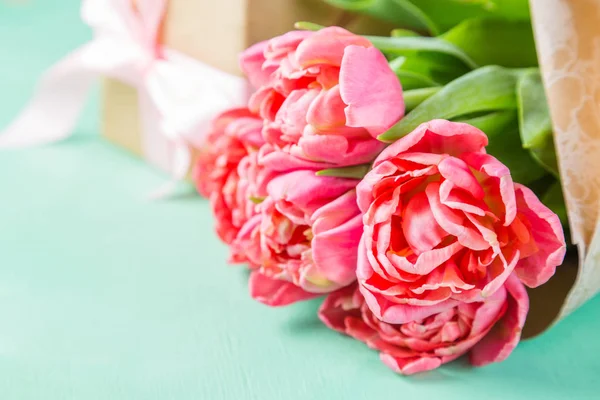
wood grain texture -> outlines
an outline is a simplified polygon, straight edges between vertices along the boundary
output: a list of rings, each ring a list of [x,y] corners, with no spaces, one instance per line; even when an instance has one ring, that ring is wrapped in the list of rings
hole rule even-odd
[[[281,309],[269,309],[248,299],[245,269],[225,266],[226,250],[214,236],[207,202],[195,196],[182,196],[170,202],[149,202],[144,195],[164,181],[164,176],[98,139],[74,140],[46,148],[0,153],[0,392],[1,400],[257,400],[487,399],[597,399],[600,371],[597,356],[600,352],[600,297],[590,302],[547,333],[521,345],[505,363],[475,370],[461,360],[430,374],[408,378],[397,376],[381,364],[376,353],[357,342],[328,330],[316,319],[317,300]],[[71,47],[70,36],[84,32],[77,28],[76,0],[67,0],[57,9],[55,3],[36,3],[28,8],[10,9],[0,5],[0,44],[7,54],[22,54],[3,61],[0,78],[0,121],[8,121],[13,98],[29,90],[35,79],[31,63],[54,60]],[[86,118],[79,127],[83,133],[91,123]]]

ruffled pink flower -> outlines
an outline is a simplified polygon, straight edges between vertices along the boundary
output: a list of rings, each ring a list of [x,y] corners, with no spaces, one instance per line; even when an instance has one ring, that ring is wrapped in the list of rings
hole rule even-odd
[[[435,120],[422,125],[384,150],[376,160],[372,169],[357,187],[359,207],[364,214],[364,228],[358,260],[357,276],[366,302],[377,317],[389,323],[403,323],[411,321],[412,306],[450,305],[455,300],[470,302],[492,296],[513,272],[528,286],[533,287],[543,284],[552,276],[564,257],[566,248],[562,228],[558,217],[542,204],[528,188],[512,182],[510,171],[495,158],[485,153],[487,135],[470,125],[442,120]]]
[[[241,65],[251,82],[259,88],[250,101],[250,108],[261,115],[266,121],[264,132],[265,140],[282,151],[306,162],[305,168],[314,168],[314,163],[320,163],[322,168],[360,164],[372,161],[385,146],[374,138],[396,123],[405,113],[401,87],[398,79],[389,67],[384,55],[365,38],[351,33],[339,27],[329,27],[316,32],[294,31],[254,46],[241,55]],[[277,169],[276,160],[268,159],[265,164]]]
[[[355,279],[357,249],[362,231],[362,219],[356,203],[356,194],[354,190],[357,180],[315,176],[314,171],[300,170],[274,177],[268,185],[268,196],[260,206],[261,213],[250,220],[242,229],[234,245],[244,250],[252,265],[259,266],[253,273],[249,283],[252,297],[268,305],[278,306],[330,292],[352,283]]]
[[[518,344],[529,306],[529,302],[526,290],[514,273],[506,281],[495,293],[485,300],[470,303],[456,302],[441,307],[435,306],[415,307],[415,320],[399,324],[392,324],[381,321],[372,313],[355,284],[330,294],[319,309],[319,317],[330,328],[350,336],[365,343],[371,348],[379,351],[381,360],[394,371],[406,375],[432,370],[470,351],[470,362],[477,367],[506,359]],[[421,312],[420,308],[429,310]]]
[[[215,219],[216,230],[219,236],[225,243],[230,244],[246,221],[256,214],[256,204],[252,201],[254,197],[266,196],[266,184],[269,178],[266,172],[259,167],[257,161],[259,148],[264,142],[261,134],[262,120],[246,109],[233,109],[218,116],[213,123],[212,128],[206,137],[205,142],[200,148],[198,159],[193,171],[193,178],[199,192],[210,200]],[[233,258],[240,258],[234,252]]]

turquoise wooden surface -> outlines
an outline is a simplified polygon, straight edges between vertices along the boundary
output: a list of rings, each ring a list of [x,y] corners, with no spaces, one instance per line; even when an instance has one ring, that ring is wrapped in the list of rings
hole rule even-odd
[[[328,330],[316,319],[317,300],[282,309],[269,309],[252,301],[247,294],[244,268],[225,266],[226,250],[213,235],[207,202],[187,193],[167,202],[149,202],[144,195],[164,182],[165,176],[97,138],[97,118],[92,105],[78,127],[78,137],[52,147],[0,153],[0,400],[110,399],[121,400],[154,399],[246,400],[447,399],[600,399],[600,298],[596,298],[543,336],[521,344],[505,363],[475,370],[461,360],[429,374],[408,378],[395,375],[380,363],[376,354],[363,345]],[[86,40],[90,33],[78,21],[77,1],[30,0],[19,6],[0,5],[0,126],[6,124],[30,94],[37,74],[73,46]]]

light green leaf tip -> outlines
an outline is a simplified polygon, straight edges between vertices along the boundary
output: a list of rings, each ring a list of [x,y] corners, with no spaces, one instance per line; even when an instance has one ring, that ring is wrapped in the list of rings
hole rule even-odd
[[[304,21],[299,21],[294,24],[295,28],[300,30],[317,31],[322,29],[326,27],[325,26],[310,22]]]
[[[321,170],[315,173],[318,176],[324,176],[344,178],[357,179],[362,179],[367,173],[370,169],[370,164],[362,164],[360,165],[345,167],[326,169]]]
[[[263,197],[255,197],[251,196],[250,195],[249,200],[255,204],[260,204],[266,199]]]

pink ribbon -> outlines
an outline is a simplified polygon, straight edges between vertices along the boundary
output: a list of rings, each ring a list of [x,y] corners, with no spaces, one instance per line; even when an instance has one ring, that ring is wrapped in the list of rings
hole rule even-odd
[[[90,89],[100,76],[115,78],[137,89],[143,130],[143,151],[150,161],[170,171],[175,181],[184,178],[191,163],[189,144],[197,144],[215,115],[229,108],[246,104],[250,90],[245,79],[226,73],[176,51],[161,46],[157,39],[159,27],[165,11],[167,0],[141,0],[134,6],[132,0],[84,0],[82,7],[82,19],[93,28],[94,36],[92,41],[75,50],[44,73],[30,102],[16,119],[0,135],[0,148],[18,148],[54,142],[71,136]]]

